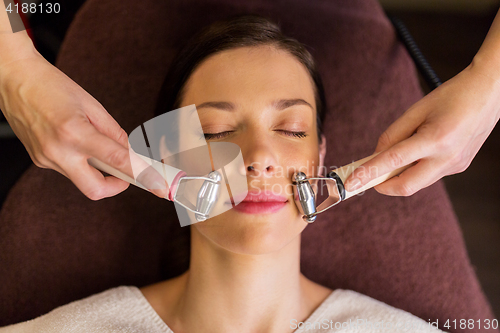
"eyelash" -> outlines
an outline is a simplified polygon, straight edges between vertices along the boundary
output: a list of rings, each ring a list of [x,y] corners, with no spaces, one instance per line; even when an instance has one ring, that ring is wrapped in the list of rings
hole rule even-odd
[[[221,139],[228,135],[229,134],[233,132],[234,131],[223,131],[225,132],[213,133],[204,133],[204,136],[205,140],[217,139]]]
[[[301,131],[297,132],[291,131],[281,130],[277,130],[279,131],[285,134],[285,135],[294,137],[299,138],[303,138],[307,137],[307,134],[305,132]]]
[[[223,131],[225,132],[213,133],[204,133],[204,136],[205,140],[220,139],[221,139],[225,137],[231,133],[233,133],[233,131]],[[276,130],[288,136],[299,138],[304,138],[308,135],[304,132],[298,132],[283,130]]]

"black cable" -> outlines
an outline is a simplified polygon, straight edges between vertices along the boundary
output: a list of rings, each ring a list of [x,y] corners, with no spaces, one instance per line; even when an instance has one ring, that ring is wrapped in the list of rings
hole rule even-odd
[[[422,53],[418,46],[405,25],[399,18],[389,15],[388,16],[394,27],[400,39],[405,46],[410,55],[415,63],[417,68],[423,77],[430,89],[432,90],[436,88],[443,83],[441,81]]]

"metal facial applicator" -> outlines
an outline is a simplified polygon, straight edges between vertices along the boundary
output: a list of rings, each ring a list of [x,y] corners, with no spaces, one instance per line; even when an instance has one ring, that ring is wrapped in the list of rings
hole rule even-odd
[[[189,176],[183,171],[150,159],[149,164],[156,165],[155,169],[165,178],[165,182],[169,185],[169,192],[165,199],[172,201],[180,205],[186,209],[194,213],[197,221],[203,221],[207,219],[219,196],[222,177],[218,171],[213,171],[208,174],[207,177]],[[192,207],[179,198],[179,188],[182,188],[182,183],[189,180],[202,180],[204,181],[197,194],[196,207]],[[94,167],[109,174],[128,182],[143,189],[148,190],[148,188],[135,180],[116,169],[92,157],[88,159],[89,164]],[[147,157],[141,156],[142,159],[148,159]]]
[[[405,166],[383,175],[379,176],[360,188],[350,192],[345,189],[344,182],[355,169],[369,160],[375,157],[377,154],[370,156],[329,172],[325,177],[315,177],[307,178],[306,174],[302,172],[296,172],[293,176],[292,181],[296,206],[303,216],[303,219],[310,224],[316,220],[317,215],[325,211],[343,201],[353,196],[363,192],[401,173],[411,165]],[[317,205],[316,200],[316,194],[313,187],[318,188],[319,181],[324,181],[328,192],[328,197],[321,204]]]
[[[298,172],[294,174],[294,195],[298,209],[303,214],[303,218],[306,222],[311,223],[315,221],[318,214],[321,213],[334,206],[345,199],[345,189],[342,181],[335,171],[331,171],[326,177],[317,177],[307,178],[306,174],[302,172]],[[311,185],[311,181],[317,182],[320,181],[331,182],[326,184],[328,189],[329,197],[321,204],[317,208],[316,203],[316,194]]]
[[[218,171],[212,171],[205,177],[182,177],[179,182],[186,180],[193,180],[195,179],[204,181],[197,194],[196,209],[193,209],[184,204],[179,200],[177,198],[177,191],[179,187],[177,187],[173,196],[173,201],[179,204],[190,211],[195,213],[195,217],[197,221],[201,222],[209,218],[210,211],[211,211],[217,201],[219,197],[221,181],[222,177]]]

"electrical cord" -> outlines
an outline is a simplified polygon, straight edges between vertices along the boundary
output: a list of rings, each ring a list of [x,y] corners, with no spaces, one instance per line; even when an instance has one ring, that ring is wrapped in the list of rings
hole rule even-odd
[[[414,62],[417,68],[423,77],[425,81],[431,90],[436,88],[443,83],[441,81],[422,53],[409,31],[402,21],[398,18],[389,14],[388,16],[397,33],[399,38],[406,48]]]

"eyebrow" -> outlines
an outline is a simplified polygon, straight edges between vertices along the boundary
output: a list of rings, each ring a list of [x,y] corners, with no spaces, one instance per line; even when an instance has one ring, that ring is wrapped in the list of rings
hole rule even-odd
[[[235,105],[233,103],[225,102],[221,102],[205,102],[199,105],[196,105],[197,110],[198,109],[207,108],[214,108],[219,109],[225,111],[232,111],[235,109]]]
[[[308,106],[312,109],[314,108],[306,101],[302,99],[282,99],[277,101],[273,102],[273,107],[277,110],[283,110],[290,107],[297,105],[304,105]]]
[[[310,103],[302,99],[283,99],[275,101],[271,104],[275,110],[283,110],[296,105],[304,105],[309,106],[312,110],[313,108]],[[229,102],[218,101],[214,102],[205,102],[201,104],[196,106],[197,109],[208,108],[214,108],[225,111],[234,111],[236,108],[235,104]]]

